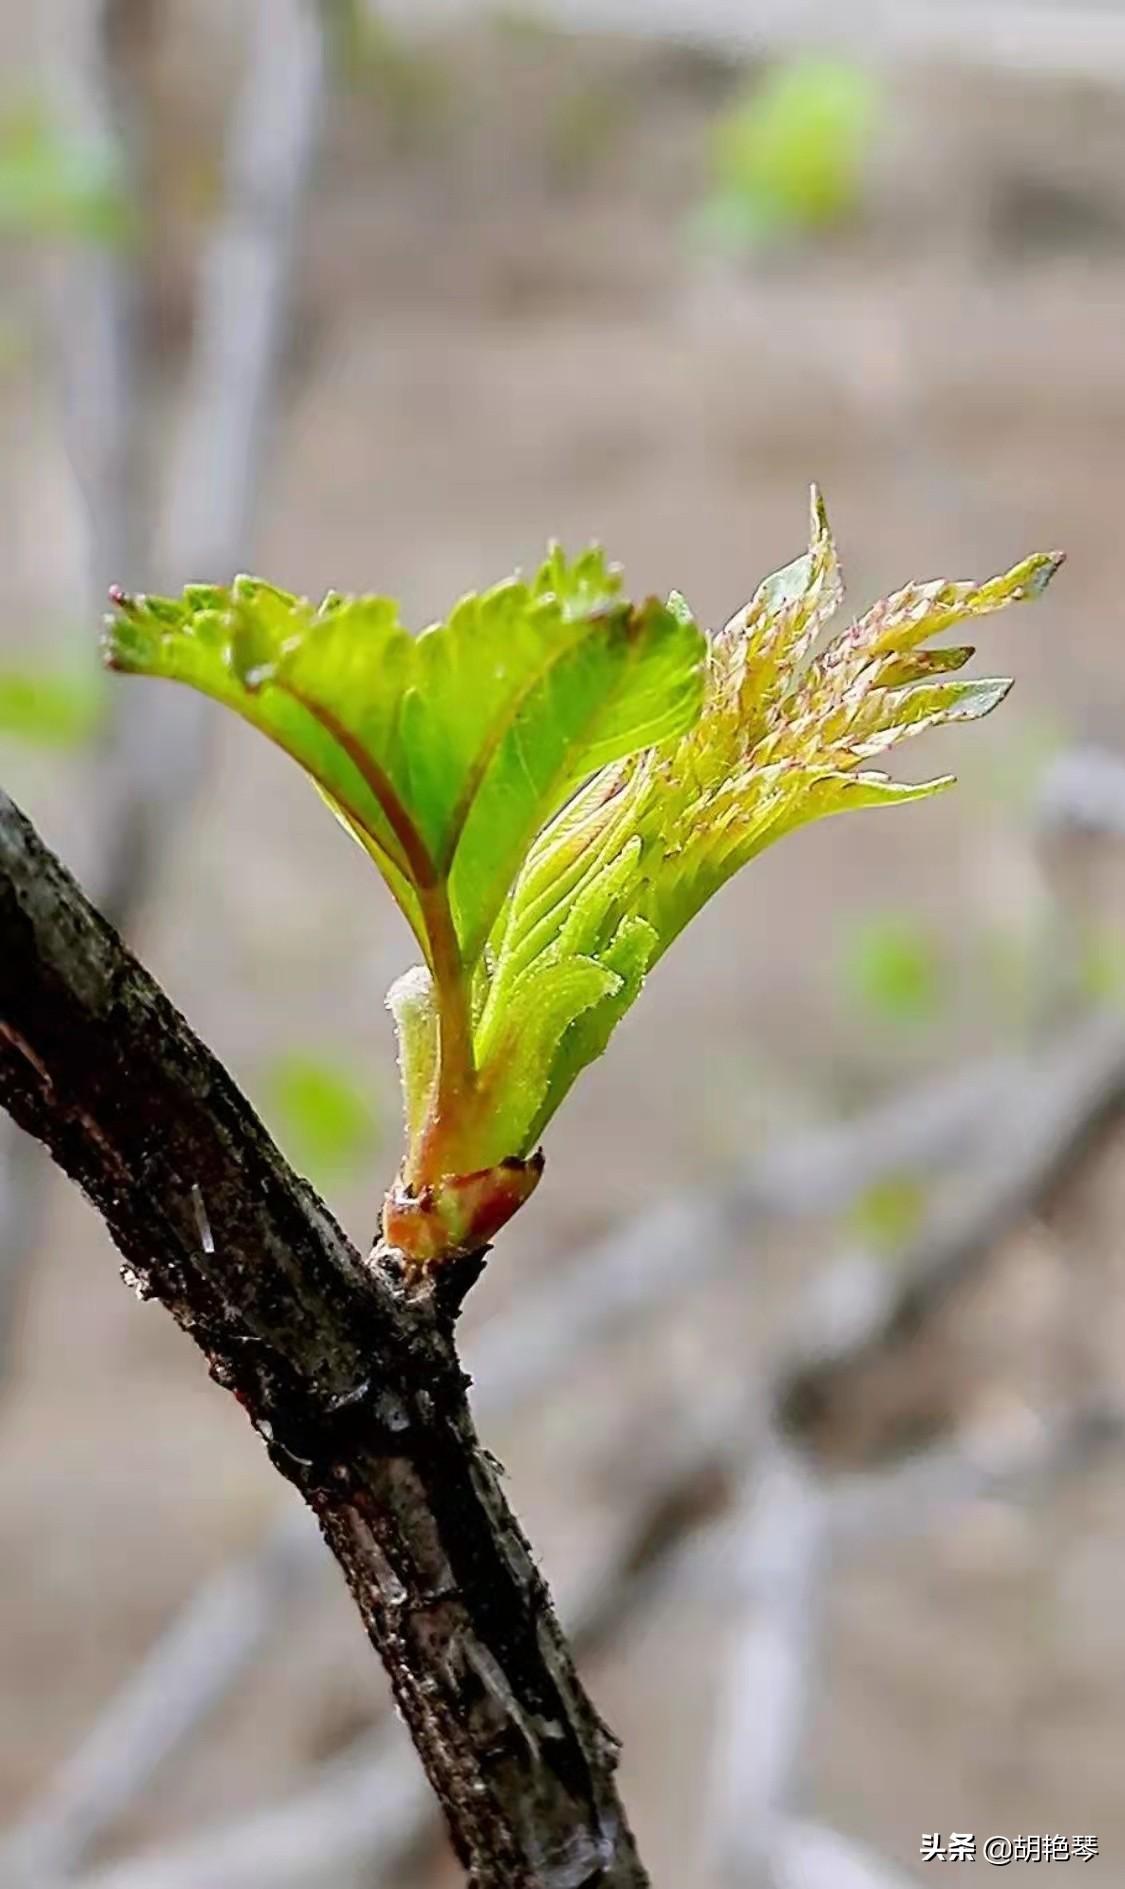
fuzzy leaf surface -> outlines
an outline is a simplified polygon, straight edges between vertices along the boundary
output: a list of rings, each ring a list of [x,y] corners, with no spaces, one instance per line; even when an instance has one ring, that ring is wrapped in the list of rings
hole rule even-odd
[[[412,637],[387,598],[327,596],[319,607],[246,577],[225,590],[194,586],[178,600],[121,597],[107,636],[107,658],[115,668],[185,681],[233,707],[301,762],[380,867],[432,963],[426,894],[439,886],[447,895],[462,963],[474,965],[534,837],[578,786],[601,767],[686,730],[700,706],[704,642],[694,623],[652,599],[635,607],[621,596],[620,577],[595,550],[571,562],[554,550],[532,583],[514,579],[459,603],[446,621]]]
[[[427,963],[398,982],[389,999],[399,1035],[408,1143],[395,1224],[425,1223],[425,1256],[455,1248],[468,1223],[444,1227],[442,1202],[505,1196],[579,1071],[601,1053],[662,953],[705,902],[744,864],[782,836],[831,813],[923,799],[951,784],[948,775],[905,784],[870,766],[907,737],[990,713],[1008,691],[1006,677],[966,677],[970,644],[932,645],[947,629],[1041,594],[1061,559],[1040,554],[983,583],[908,584],[831,636],[844,587],[825,508],[814,490],[808,550],[761,584],[746,607],[706,642],[681,596],[632,604],[600,551],[569,561],[555,549],[531,582],[516,578],[460,602],[445,621],[413,637],[388,598],[327,596],[318,606],[246,577],[227,588],[192,586],[178,599],[118,597],[105,645],[111,667],[186,682],[231,707],[297,759],[380,868],[419,940]]]
[[[924,799],[953,784],[950,775],[904,784],[866,765],[901,741],[939,726],[979,718],[995,709],[1011,685],[1006,678],[964,679],[958,675],[975,652],[968,644],[927,649],[928,639],[954,626],[1040,594],[1058,567],[1058,556],[1036,556],[982,585],[944,582],[908,586],[881,602],[818,650],[824,632],[842,597],[842,578],[823,503],[813,490],[809,551],[761,584],[752,599],[710,642],[702,712],[682,736],[600,772],[545,830],[532,849],[496,927],[487,1014],[512,1014],[522,981],[537,963],[564,964],[574,953],[614,974],[617,985],[575,1012],[563,1033],[528,1137],[535,1138],[583,1066],[603,1051],[612,1030],[637,996],[647,972],[695,913],[742,865],[779,838],[829,814]]]

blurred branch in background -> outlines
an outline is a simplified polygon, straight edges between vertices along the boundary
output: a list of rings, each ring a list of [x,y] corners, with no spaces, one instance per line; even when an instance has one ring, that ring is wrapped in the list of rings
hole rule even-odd
[[[159,584],[175,586],[201,574],[226,576],[246,554],[261,460],[276,394],[298,216],[311,170],[326,81],[325,29],[317,0],[254,0],[244,61],[246,71],[234,103],[226,150],[224,190],[216,224],[202,257],[182,423],[169,468],[164,514],[156,529],[153,561]],[[99,815],[102,855],[93,877],[93,895],[116,927],[127,926],[202,770],[204,720],[200,705],[167,692],[146,703],[127,702],[117,709]]]
[[[1119,1409],[1096,1406],[1056,1412],[1030,1437],[1026,1432],[968,1436],[905,1458],[895,1465],[827,1480],[774,1432],[763,1443],[733,1513],[706,1552],[717,1563],[721,1546],[723,1601],[728,1610],[731,1650],[714,1737],[714,1778],[707,1830],[715,1882],[725,1889],[833,1889],[855,1880],[856,1889],[876,1889],[892,1880],[874,1859],[849,1859],[852,1875],[834,1874],[827,1857],[819,1866],[796,1841],[801,1765],[817,1703],[816,1685],[831,1575],[844,1555],[933,1527],[952,1507],[983,1497],[1028,1500],[1051,1479],[1082,1466],[1100,1450],[1123,1443],[1125,1418]]]
[[[87,577],[91,612],[103,609],[106,592],[122,571],[144,568],[150,527],[143,462],[144,422],[141,377],[144,289],[140,210],[147,124],[145,70],[155,21],[153,0],[58,0],[45,11],[47,83],[53,98],[57,136],[73,143],[113,189],[126,235],[122,240],[99,240],[95,231],[65,244],[56,261],[53,302],[66,449],[86,519]]]
[[[142,248],[142,154],[146,132],[146,91],[138,68],[160,21],[157,0],[56,0],[46,17],[48,66],[62,121],[85,149],[99,154],[125,205],[130,239],[113,245],[88,241],[72,247],[57,285],[56,314],[67,449],[87,517],[90,620],[96,621],[111,582],[181,584],[187,577],[227,573],[245,555],[261,458],[276,392],[298,215],[311,171],[326,82],[325,26],[316,0],[253,0],[241,83],[228,132],[223,199],[201,263],[182,422],[172,453],[162,518],[151,518],[146,500]],[[123,690],[110,707],[89,796],[93,817],[76,867],[93,900],[118,928],[128,931],[168,842],[192,798],[204,764],[206,708],[200,699],[170,690],[144,702]],[[15,1316],[21,1280],[38,1235],[48,1169],[6,1117],[0,1124],[0,1364]]]
[[[1125,1105],[1125,1035],[1118,1020],[1095,1015],[1041,1053],[1037,1069],[1011,1091],[977,1158],[898,1262],[890,1268],[882,1258],[851,1257],[836,1273],[830,1271],[806,1310],[787,1369],[779,1416],[786,1428],[807,1432],[822,1423],[836,1384],[919,1330],[968,1270],[980,1262],[1020,1217],[1039,1208],[1052,1189],[1068,1179]]]
[[[1125,18],[1115,5],[1065,4],[1063,0],[980,0],[850,0],[846,7],[825,0],[669,0],[647,0],[642,8],[633,0],[525,0],[518,13],[572,31],[658,39],[698,46],[729,58],[760,55],[802,46],[861,54],[869,59],[911,61],[928,65],[941,60],[1010,71],[1107,80],[1125,79]],[[483,12],[482,0],[433,0],[424,8],[409,0],[382,0],[380,10],[406,27],[425,28]]]
[[[799,1304],[791,1348],[779,1362],[761,1414],[759,1448],[747,1467],[723,1557],[730,1651],[715,1739],[713,1811],[708,1824],[718,1880],[727,1889],[782,1889],[788,1881],[784,1839],[815,1699],[812,1686],[831,1552],[835,1547],[925,1524],[935,1507],[983,1490],[1071,1468],[1093,1445],[1120,1441],[1124,1416],[1091,1385],[1088,1404],[1052,1412],[1008,1435],[1001,1423],[987,1436],[969,1434],[915,1453],[909,1416],[901,1422],[890,1465],[827,1478],[818,1462],[818,1443],[844,1380],[870,1372],[874,1361],[921,1342],[968,1271],[986,1264],[1010,1228],[1043,1209],[1051,1192],[1072,1175],[1125,1105],[1125,1035],[1119,1025],[1098,1017],[1043,1053],[1037,1075],[1014,1087],[980,1161],[891,1267],[884,1257],[845,1254],[825,1270]]]
[[[109,586],[124,571],[143,569],[148,520],[143,502],[138,328],[142,298],[136,241],[110,245],[88,234],[67,244],[54,287],[54,315],[67,451],[87,520],[88,598],[92,625]],[[112,186],[119,204],[135,205],[143,107],[132,51],[151,26],[151,9],[146,0],[134,5],[111,4],[111,0],[68,0],[55,9],[47,65],[56,119],[69,140]],[[49,1172],[39,1152],[5,1115],[0,1122],[0,1370],[5,1361],[24,1271],[38,1241]],[[106,734],[110,753],[122,741],[119,725]],[[95,883],[95,894],[107,890],[111,877]],[[117,843],[106,838],[107,853]]]
[[[1067,750],[1046,769],[1036,797],[1037,827],[1043,840],[1070,839],[1085,836],[1125,839],[1125,758],[1104,748],[1091,746]]]
[[[301,1598],[309,1599],[313,1576],[323,1572],[324,1544],[306,1508],[295,1504],[257,1552],[232,1563],[200,1586],[191,1602],[116,1694],[40,1800],[0,1844],[0,1880],[17,1886],[67,1880],[139,1797],[163,1764],[185,1745],[234,1686],[282,1620]]]
[[[712,1802],[706,1824],[716,1880],[733,1889],[780,1889],[785,1831],[793,1809],[794,1781],[810,1708],[810,1671],[815,1665],[821,1624],[824,1562],[827,1552],[827,1504],[812,1467],[766,1428],[766,1439],[757,1450],[724,1556],[724,1590],[730,1617],[730,1650],[715,1733]]]

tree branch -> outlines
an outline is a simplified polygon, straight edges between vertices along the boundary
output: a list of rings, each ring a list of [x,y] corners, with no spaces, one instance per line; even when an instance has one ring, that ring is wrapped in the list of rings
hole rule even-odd
[[[1017,1059],[997,1057],[902,1091],[850,1120],[807,1130],[756,1158],[728,1187],[684,1190],[595,1241],[571,1263],[530,1282],[513,1305],[487,1319],[470,1340],[467,1364],[478,1388],[474,1401],[478,1421],[491,1423],[550,1391],[589,1347],[606,1345],[739,1262],[747,1234],[772,1217],[791,1219],[840,1207],[882,1175],[925,1161],[933,1169],[963,1157],[1030,1078],[1030,1068]],[[47,1789],[0,1846],[0,1869],[19,1867],[37,1883],[74,1869],[241,1678],[320,1568],[323,1546],[304,1509],[286,1508],[257,1546],[203,1581],[113,1697]]]
[[[445,1813],[457,1852],[478,1889],[634,1889],[647,1882],[614,1787],[615,1743],[585,1696],[542,1580],[473,1428],[451,1330],[466,1277],[421,1274],[384,1246],[363,1262],[311,1190],[288,1168],[230,1078],[82,894],[7,797],[0,793],[0,1097],[20,1124],[43,1142],[103,1215],[137,1292],[160,1300],[205,1353],[212,1375],[241,1401],[279,1471],[304,1494],[343,1570]]]
[[[160,1848],[147,1850],[81,1878],[81,1889],[235,1889],[306,1889],[315,1884],[390,1889],[433,1840],[434,1808],[396,1722],[385,1715],[334,1756],[297,1775],[279,1801]],[[650,1461],[642,1450],[605,1538],[590,1566],[562,1583],[558,1602],[569,1636],[580,1646],[603,1643],[625,1615],[633,1622],[648,1593],[661,1586],[670,1551],[683,1549],[723,1497],[732,1423],[738,1421],[738,1399],[721,1388],[684,1416],[672,1439],[660,1437]],[[41,1874],[33,1879],[37,1889],[59,1881]]]

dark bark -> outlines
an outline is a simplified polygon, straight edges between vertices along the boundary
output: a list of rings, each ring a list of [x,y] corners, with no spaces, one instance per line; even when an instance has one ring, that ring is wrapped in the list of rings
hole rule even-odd
[[[164,1304],[205,1353],[212,1375],[240,1400],[280,1472],[302,1491],[343,1569],[448,1821],[456,1851],[479,1889],[635,1889],[646,1882],[614,1784],[616,1744],[586,1697],[531,1553],[474,1432],[452,1334],[458,1306],[482,1256],[453,1271],[423,1274],[382,1245],[364,1262],[311,1190],[288,1167],[234,1083],[0,792],[0,1099],[78,1183],[105,1219],[135,1290]]]

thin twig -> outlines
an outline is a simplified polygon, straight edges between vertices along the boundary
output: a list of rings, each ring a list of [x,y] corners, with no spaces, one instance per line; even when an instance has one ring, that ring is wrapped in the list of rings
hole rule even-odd
[[[163,581],[226,572],[244,552],[278,373],[298,216],[313,161],[326,84],[324,25],[314,0],[255,0],[246,58],[246,77],[233,109],[222,209],[202,261],[183,426],[174,447],[154,558]],[[100,611],[111,582],[144,587],[151,524],[143,497],[138,311],[141,294],[135,251],[83,245],[68,262],[57,298],[67,451],[87,515],[92,613]],[[128,930],[205,765],[206,704],[187,692],[159,692],[144,701],[125,690],[113,699],[88,798],[95,817],[78,870],[98,906],[120,928]],[[134,221],[140,216],[136,150],[141,133],[124,50],[138,8],[119,0],[54,0],[49,51],[67,121],[88,146],[108,155]],[[41,1227],[46,1171],[8,1120],[0,1121],[0,1356],[13,1327],[20,1286]]]
[[[1089,1017],[1063,1040],[1042,1053],[1038,1075],[1013,1094],[978,1163],[938,1207],[896,1267],[861,1256],[831,1270],[802,1307],[790,1355],[779,1370],[778,1415],[784,1427],[802,1430],[831,1402],[835,1385],[916,1331],[964,1277],[1023,1216],[1038,1209],[1125,1107],[1125,1034],[1118,1018]]]
[[[827,1524],[833,1553],[847,1552],[927,1528],[935,1512],[953,1504],[999,1495],[1012,1499],[1031,1493],[1084,1465],[1108,1447],[1119,1447],[1125,1434],[1125,1411],[1101,1401],[1042,1413],[1015,1427],[996,1424],[985,1433],[968,1433],[892,1465],[836,1477],[831,1483]]]
[[[1125,1412],[1096,1405],[1049,1413],[1017,1430],[964,1436],[885,1468],[826,1478],[803,1455],[769,1431],[735,1511],[715,1527],[705,1558],[721,1568],[724,1611],[729,1641],[723,1690],[715,1729],[711,1811],[707,1824],[716,1880],[729,1889],[782,1889],[794,1879],[789,1852],[801,1763],[815,1697],[813,1683],[831,1574],[840,1557],[932,1526],[936,1515],[956,1504],[988,1496],[1015,1499],[1080,1466],[1108,1444],[1119,1446],[1125,1433]],[[834,1883],[831,1874],[809,1874],[809,1883]]]
[[[65,447],[85,518],[85,592],[92,619],[101,608],[107,587],[122,572],[141,568],[147,527],[139,498],[138,326],[140,297],[136,248],[86,241],[73,243],[55,262],[52,285]],[[135,220],[139,195],[137,178],[140,129],[136,91],[128,84],[127,38],[135,23],[132,11],[115,0],[51,0],[42,17],[46,61],[57,122],[107,172],[130,220]],[[0,1119],[0,1375],[8,1361],[25,1275],[42,1227],[49,1169],[8,1118]]]
[[[770,1436],[760,1454],[734,1526],[723,1531],[731,1549],[724,1557],[724,1590],[730,1640],[714,1742],[710,1815],[707,1821],[717,1880],[731,1889],[778,1889],[781,1837],[793,1807],[790,1798],[807,1717],[809,1681],[820,1623],[828,1510],[818,1476],[800,1455]]]
[[[909,1879],[857,1843],[822,1825],[800,1819],[790,1819],[783,1828],[778,1841],[777,1878],[778,1889],[912,1889],[914,1878]]]
[[[259,468],[268,437],[288,312],[295,238],[324,108],[328,64],[324,25],[317,0],[254,0],[245,54],[245,76],[233,108],[227,144],[222,209],[202,257],[183,422],[174,442],[154,560],[161,584],[176,585],[197,577],[219,582],[247,552]],[[198,696],[170,690],[139,701],[121,691],[99,796],[99,858],[95,875],[85,878],[98,905],[118,928],[127,928],[198,781],[205,759],[206,706]],[[131,565],[122,561],[110,579],[136,588]]]
[[[1070,1465],[1089,1447],[1121,1432],[1120,1414],[1078,1410],[1042,1422],[1031,1434],[962,1440],[886,1469],[827,1480],[793,1439],[830,1400],[839,1379],[919,1333],[970,1269],[984,1261],[1010,1226],[1039,1205],[1125,1103],[1125,1034],[1096,1019],[1045,1054],[1039,1081],[1011,1097],[1009,1110],[979,1172],[960,1184],[952,1201],[938,1209],[897,1268],[847,1255],[803,1299],[794,1322],[800,1340],[778,1367],[762,1418],[760,1460],[747,1476],[735,1518],[725,1531],[724,1571],[731,1646],[715,1747],[712,1834],[718,1880],[734,1889],[780,1889],[786,1880],[782,1833],[789,1825],[811,1699],[810,1679],[832,1549],[924,1519],[937,1504]]]
[[[70,1878],[98,1841],[136,1799],[148,1781],[216,1707],[287,1610],[324,1566],[324,1547],[308,1509],[296,1504],[255,1553],[234,1561],[204,1582],[146,1658],[139,1663],[40,1799],[0,1845],[0,1882],[36,1885]]]

